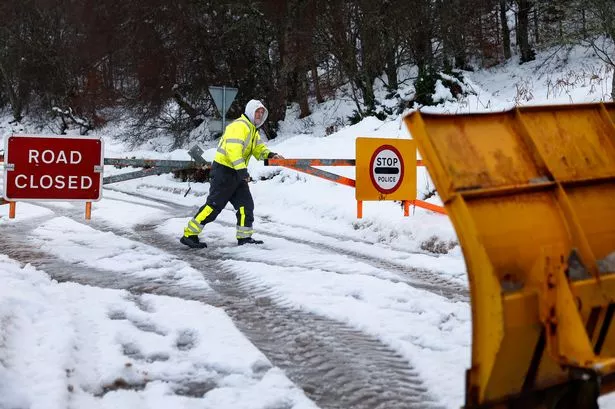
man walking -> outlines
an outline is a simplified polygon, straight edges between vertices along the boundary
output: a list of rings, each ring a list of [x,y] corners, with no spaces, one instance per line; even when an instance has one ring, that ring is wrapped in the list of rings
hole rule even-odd
[[[254,204],[248,185],[249,177],[247,166],[251,156],[259,160],[270,159],[282,159],[282,156],[270,151],[260,137],[258,130],[264,123],[269,113],[260,100],[250,100],[247,104],[243,115],[227,126],[220,140],[210,173],[210,190],[206,202],[188,223],[179,242],[191,248],[202,248],[207,247],[206,243],[200,241],[198,236],[203,231],[203,226],[215,220],[218,215],[230,200],[236,211],[237,220],[236,233],[238,245],[249,244],[262,244],[264,241],[252,239]]]

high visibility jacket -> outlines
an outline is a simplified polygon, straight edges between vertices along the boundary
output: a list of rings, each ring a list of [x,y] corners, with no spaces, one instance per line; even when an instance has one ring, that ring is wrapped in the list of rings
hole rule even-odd
[[[252,155],[257,159],[262,160],[266,159],[271,151],[267,147],[261,139],[258,131],[245,115],[242,116],[227,126],[225,131],[219,142],[214,161],[238,171],[246,168]]]

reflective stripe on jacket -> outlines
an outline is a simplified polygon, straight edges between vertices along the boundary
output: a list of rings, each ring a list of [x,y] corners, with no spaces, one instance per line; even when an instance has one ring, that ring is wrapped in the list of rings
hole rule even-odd
[[[248,119],[244,114],[227,126],[225,131],[219,142],[214,161],[238,171],[242,169],[246,169],[252,155],[259,160],[265,160],[268,156],[270,151],[262,141],[259,133],[255,126]]]

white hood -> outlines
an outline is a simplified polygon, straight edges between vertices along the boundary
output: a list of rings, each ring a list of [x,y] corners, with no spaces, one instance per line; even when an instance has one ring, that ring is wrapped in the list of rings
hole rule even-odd
[[[267,108],[263,105],[261,101],[252,99],[248,102],[245,108],[244,113],[249,120],[258,128],[265,122],[268,116],[268,112]],[[254,119],[254,115],[256,110],[261,107],[265,109],[264,115],[261,122],[257,124]]]

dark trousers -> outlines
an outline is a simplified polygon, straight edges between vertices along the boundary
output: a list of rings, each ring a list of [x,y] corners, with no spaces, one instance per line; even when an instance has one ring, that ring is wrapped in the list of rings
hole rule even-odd
[[[213,162],[210,174],[210,191],[206,202],[195,215],[194,219],[202,225],[209,223],[214,221],[230,200],[236,211],[237,219],[237,238],[250,237],[253,232],[252,227],[254,219],[254,203],[247,181],[240,180],[236,171],[226,166]]]

